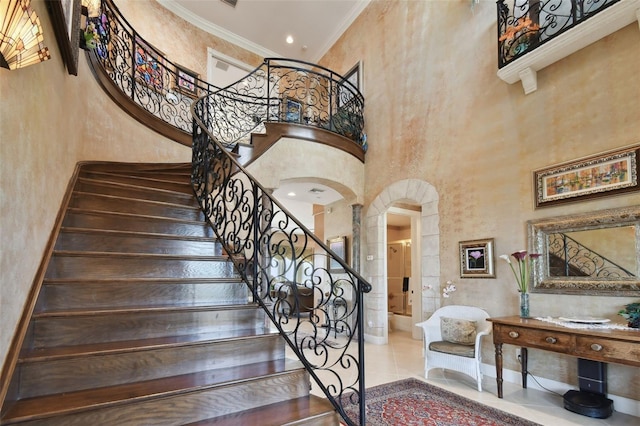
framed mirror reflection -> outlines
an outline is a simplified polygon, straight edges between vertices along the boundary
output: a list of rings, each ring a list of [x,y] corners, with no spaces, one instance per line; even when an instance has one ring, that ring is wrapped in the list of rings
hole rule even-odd
[[[533,292],[622,296],[640,296],[640,205],[621,208],[604,210],[574,215],[553,217],[527,222],[528,229],[529,251],[542,254],[533,267]]]

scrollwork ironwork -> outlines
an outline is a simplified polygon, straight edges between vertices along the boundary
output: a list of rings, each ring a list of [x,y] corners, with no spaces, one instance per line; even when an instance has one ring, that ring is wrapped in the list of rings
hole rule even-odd
[[[563,273],[556,276],[585,276],[595,278],[611,278],[634,277],[636,275],[598,253],[581,244],[577,241],[563,233],[551,233],[548,238],[548,242],[549,254],[555,256],[563,261]]]
[[[501,68],[524,54],[533,50],[595,14],[600,12],[621,0],[512,0],[510,8],[503,0],[499,0],[497,4],[498,16],[498,46],[499,68]]]
[[[250,133],[265,133],[264,123],[288,121],[282,112],[285,99],[294,100],[300,107],[300,115],[297,124],[321,128],[347,137],[361,147],[364,143],[364,98],[357,88],[341,76],[325,68],[305,62],[287,59],[267,58],[260,66],[238,81],[224,88],[217,87],[195,77],[193,92],[201,96],[207,95],[207,109],[211,119],[207,124],[209,130],[219,142],[231,149],[239,143],[251,143]],[[141,37],[120,13],[112,0],[102,0],[100,15],[90,19],[98,34],[95,50],[95,56],[115,86],[126,96],[151,115],[187,133],[192,131],[191,105],[196,99],[176,88],[177,76],[177,66]]]
[[[222,98],[218,93],[198,100],[193,106],[194,126],[192,181],[199,201],[215,233],[240,273],[251,289],[254,301],[263,307],[271,320],[321,389],[348,424],[354,424],[342,407],[343,402],[349,400],[361,401],[360,419],[364,419],[364,343],[362,330],[363,294],[371,289],[370,285],[284,208],[230,156],[224,144],[218,142],[210,131],[211,124],[218,121],[218,105]],[[343,273],[332,273],[328,267],[330,258],[345,268]]]

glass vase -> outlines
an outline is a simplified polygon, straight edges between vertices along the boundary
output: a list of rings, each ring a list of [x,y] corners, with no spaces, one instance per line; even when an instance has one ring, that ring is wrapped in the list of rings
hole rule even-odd
[[[520,294],[520,317],[523,318],[529,318],[529,293],[525,292],[521,293]]]

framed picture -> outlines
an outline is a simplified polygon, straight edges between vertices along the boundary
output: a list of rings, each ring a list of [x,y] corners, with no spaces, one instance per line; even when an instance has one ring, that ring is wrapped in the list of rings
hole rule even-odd
[[[80,28],[80,22],[81,0],[51,0],[45,2],[49,13],[60,52],[69,74],[77,76],[78,70],[78,62],[80,46],[80,34],[82,31]]]
[[[175,90],[193,98],[198,97],[198,84],[199,74],[184,67],[180,65],[176,64],[175,67],[175,80],[173,88]]]
[[[301,121],[302,107],[301,103],[290,98],[283,98],[282,110],[283,120],[287,122],[291,122],[298,123]]]
[[[165,89],[164,76],[165,72],[164,65],[162,61],[162,53],[150,45],[140,38],[135,38],[135,75],[136,81],[140,82],[160,92]]]
[[[461,278],[495,278],[494,267],[494,257],[493,253],[494,239],[481,239],[479,240],[463,241],[459,242],[460,258],[460,274]]]
[[[337,255],[343,260],[347,263],[347,236],[337,237],[327,240],[327,245],[331,251],[333,251]],[[336,260],[329,256],[328,257],[328,263],[327,267],[330,273],[339,273],[344,272],[344,268]]]
[[[353,88],[357,89],[362,93],[362,84],[363,80],[362,71],[362,61],[360,61],[350,69],[344,77],[343,82],[339,87],[338,100],[338,108],[342,107],[353,99]],[[350,84],[345,86],[344,82],[348,82]]]
[[[639,187],[638,179],[639,169],[638,157],[640,153],[640,144],[629,148],[612,151],[534,171],[535,201],[535,208],[558,205],[564,203],[633,191],[637,191]]]

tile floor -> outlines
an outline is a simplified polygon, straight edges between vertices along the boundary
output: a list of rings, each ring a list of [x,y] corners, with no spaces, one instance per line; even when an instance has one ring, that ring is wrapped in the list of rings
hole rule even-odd
[[[463,396],[527,419],[546,426],[563,426],[567,425],[588,426],[640,426],[640,418],[627,415],[617,412],[607,419],[596,419],[570,412],[563,408],[562,395],[531,389],[523,389],[518,385],[504,381],[503,389],[504,399],[497,398],[497,386],[494,377],[485,377],[483,383],[483,392],[478,392],[474,380],[458,373],[444,370],[434,369],[429,372],[429,377],[426,381]],[[412,339],[409,332],[395,331],[390,334],[390,345],[365,345],[365,382],[367,388],[385,383],[412,377],[423,379],[422,341]]]
[[[448,370],[434,369],[429,372],[427,382],[468,398],[535,422],[544,426],[640,426],[640,418],[614,411],[613,415],[606,419],[597,419],[577,414],[564,409],[562,395],[530,388],[522,389],[520,385],[504,381],[503,387],[503,399],[498,398],[495,377],[485,376],[483,382],[483,392],[478,392],[475,381],[468,376]],[[422,341],[412,339],[410,333],[405,331],[393,331],[389,336],[389,345],[365,344],[365,384],[367,388],[411,377],[424,380],[424,359],[422,355]],[[312,383],[312,393],[321,396],[325,395]],[[350,379],[344,378],[346,383],[352,383]],[[288,357],[295,358],[293,354],[289,352]]]

